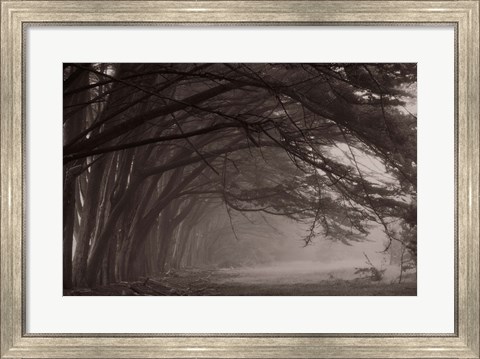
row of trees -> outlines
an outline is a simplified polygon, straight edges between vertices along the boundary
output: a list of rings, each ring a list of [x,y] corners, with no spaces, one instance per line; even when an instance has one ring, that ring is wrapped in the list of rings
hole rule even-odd
[[[416,188],[416,117],[410,110],[415,102],[416,64],[411,64],[112,64],[64,64],[64,143],[63,256],[64,288],[94,286],[103,283],[135,279],[187,265],[205,262],[221,241],[226,222],[212,220],[211,214],[221,210],[227,215],[230,234],[236,236],[233,214],[255,212],[285,217],[309,224],[303,240],[306,246],[318,235],[347,243],[368,239],[369,227],[374,223],[382,227],[389,240],[399,242],[415,257],[416,251]],[[410,235],[404,236],[397,228],[405,228]]]

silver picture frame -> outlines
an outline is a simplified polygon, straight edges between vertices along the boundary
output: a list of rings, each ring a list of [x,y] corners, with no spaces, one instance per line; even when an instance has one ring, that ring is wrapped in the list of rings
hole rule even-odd
[[[0,251],[0,358],[287,358],[480,358],[480,321],[479,198],[480,127],[479,106],[479,0],[455,1],[347,1],[255,1],[63,1],[1,1],[1,82],[0,167],[1,174],[0,201],[1,210],[0,233],[1,244]],[[455,26],[456,56],[456,225],[455,332],[451,334],[424,334],[412,335],[383,333],[375,334],[229,334],[216,333],[199,335],[179,334],[32,334],[25,331],[25,254],[24,250],[25,194],[24,108],[25,104],[24,30],[29,24],[56,25],[107,25],[154,24],[185,25],[193,24],[308,25],[388,25],[393,27],[407,24],[434,25],[449,24]]]

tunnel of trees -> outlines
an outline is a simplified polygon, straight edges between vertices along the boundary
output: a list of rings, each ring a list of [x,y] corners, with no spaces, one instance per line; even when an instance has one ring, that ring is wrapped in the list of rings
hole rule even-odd
[[[127,63],[64,63],[63,68],[63,169],[64,181],[63,214],[63,288],[91,287],[102,284],[133,280],[178,268],[206,264],[214,258],[228,255],[229,238],[238,236],[233,218],[237,215],[262,214],[303,223],[307,229],[301,239],[307,247],[315,236],[347,244],[367,240],[372,226],[380,227],[388,239],[385,250],[395,243],[405,249],[411,258],[416,258],[416,116],[411,105],[416,103],[416,64],[263,64],[207,63],[203,64]]]

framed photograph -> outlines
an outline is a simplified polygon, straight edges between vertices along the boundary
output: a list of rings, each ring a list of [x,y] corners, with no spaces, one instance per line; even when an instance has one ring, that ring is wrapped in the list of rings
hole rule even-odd
[[[1,1],[1,93],[0,358],[197,358],[201,357],[294,358],[480,358],[479,128],[479,1],[34,1]]]

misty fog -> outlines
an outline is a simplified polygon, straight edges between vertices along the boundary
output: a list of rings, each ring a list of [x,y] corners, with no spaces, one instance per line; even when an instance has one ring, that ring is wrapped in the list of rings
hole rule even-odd
[[[417,241],[417,170],[416,63],[64,63],[63,141],[63,287],[65,295],[416,295]]]

